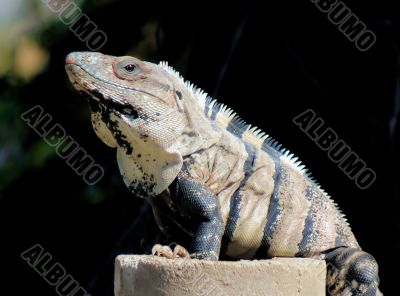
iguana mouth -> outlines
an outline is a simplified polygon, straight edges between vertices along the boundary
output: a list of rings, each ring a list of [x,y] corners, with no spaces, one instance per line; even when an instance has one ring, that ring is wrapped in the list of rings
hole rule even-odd
[[[77,84],[77,83],[73,76],[74,76],[73,72],[75,71],[71,69],[79,69],[89,76],[93,79],[101,82],[107,84],[112,87],[116,87],[121,89],[133,91],[145,94],[153,97],[158,99],[162,101],[161,98],[149,92],[144,91],[133,87],[128,87],[117,83],[112,81],[110,81],[95,75],[86,69],[82,66],[78,64],[71,63],[67,63],[65,67],[66,67],[67,73],[71,80],[73,80],[73,85]],[[84,86],[80,86],[81,89]]]
[[[76,80],[75,75],[73,71],[80,70],[87,74],[94,79],[101,81],[103,81],[90,73],[80,66],[75,64],[67,64],[67,71],[75,87],[84,98],[86,98],[90,105],[92,111],[96,112],[99,108],[99,103],[108,110],[124,115],[132,116],[134,120],[135,119],[139,118],[139,113],[132,105],[127,102],[123,100],[117,99],[110,97],[106,98],[99,90],[95,88],[91,89],[85,85],[79,84]],[[114,84],[108,83],[112,86]]]

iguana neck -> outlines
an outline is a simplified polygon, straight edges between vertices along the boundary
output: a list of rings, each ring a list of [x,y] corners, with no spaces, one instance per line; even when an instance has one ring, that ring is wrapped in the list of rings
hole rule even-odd
[[[185,87],[184,89],[178,85],[178,89],[182,89],[182,95],[185,100],[183,105],[183,109],[187,122],[184,129],[172,146],[171,149],[175,151],[179,151],[182,157],[193,154],[197,151],[207,149],[219,141],[221,137],[221,129],[213,122],[206,117],[202,108],[199,104],[199,100],[196,95]]]

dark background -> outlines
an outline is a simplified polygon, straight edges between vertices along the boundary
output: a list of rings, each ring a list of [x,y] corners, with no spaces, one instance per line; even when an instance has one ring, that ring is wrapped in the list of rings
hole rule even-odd
[[[238,112],[243,119],[268,133],[298,156],[345,213],[361,246],[376,258],[380,266],[381,290],[386,295],[397,295],[398,257],[400,253],[399,180],[399,112],[400,108],[399,27],[400,10],[387,1],[345,2],[353,11],[377,36],[377,42],[368,52],[361,52],[308,0],[267,4],[256,1],[241,1],[221,3],[202,1],[122,1],[85,1],[82,10],[108,35],[108,41],[101,51],[113,55],[131,54],[150,61],[167,60],[188,79]],[[41,244],[74,278],[94,296],[113,295],[113,262],[116,255],[123,253],[148,254],[152,245],[160,236],[145,202],[131,195],[120,177],[114,151],[102,144],[92,130],[88,105],[70,86],[64,70],[64,59],[69,52],[87,50],[86,46],[57,19],[40,27],[29,36],[48,54],[49,59],[42,71],[28,79],[21,79],[11,67],[0,79],[0,214],[2,282],[0,295],[57,295],[53,289],[20,258],[20,253],[37,243]],[[96,186],[89,186],[32,130],[20,118],[20,114],[39,103],[105,170],[105,177]],[[310,107],[377,173],[377,181],[369,188],[361,191],[291,120]],[[44,4],[40,1],[31,1],[29,6],[33,11]]]

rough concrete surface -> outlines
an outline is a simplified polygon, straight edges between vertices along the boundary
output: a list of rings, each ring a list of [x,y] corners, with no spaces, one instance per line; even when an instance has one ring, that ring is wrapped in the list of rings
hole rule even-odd
[[[115,275],[115,296],[151,296],[155,295],[172,296],[190,295],[197,296],[265,295],[282,296],[302,295],[307,296],[318,296],[325,295],[325,287],[326,267],[324,261],[310,259],[290,258],[275,258],[270,260],[250,261],[244,260],[233,262],[220,261],[216,262],[190,259],[168,259],[144,255],[140,256],[132,255],[121,255],[116,258]]]

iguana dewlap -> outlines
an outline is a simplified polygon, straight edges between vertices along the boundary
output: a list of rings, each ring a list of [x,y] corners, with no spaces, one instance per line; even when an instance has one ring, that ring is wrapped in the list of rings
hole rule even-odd
[[[343,216],[331,199],[309,175],[297,160],[268,136],[240,120],[232,110],[208,97],[206,93],[187,82],[165,63],[155,64],[138,60],[132,57],[117,57],[89,52],[75,52],[67,56],[66,69],[69,77],[76,89],[90,95],[93,127],[99,138],[110,147],[116,148],[119,167],[125,183],[134,194],[144,198],[151,204],[157,222],[163,232],[177,240],[180,232],[190,236],[192,241],[189,250],[191,258],[217,260],[222,256],[237,259],[269,258],[277,256],[314,257],[326,260],[328,264],[327,289],[331,295],[381,295],[378,289],[378,266],[373,257],[362,251]],[[187,253],[183,247],[175,249],[175,255]]]

